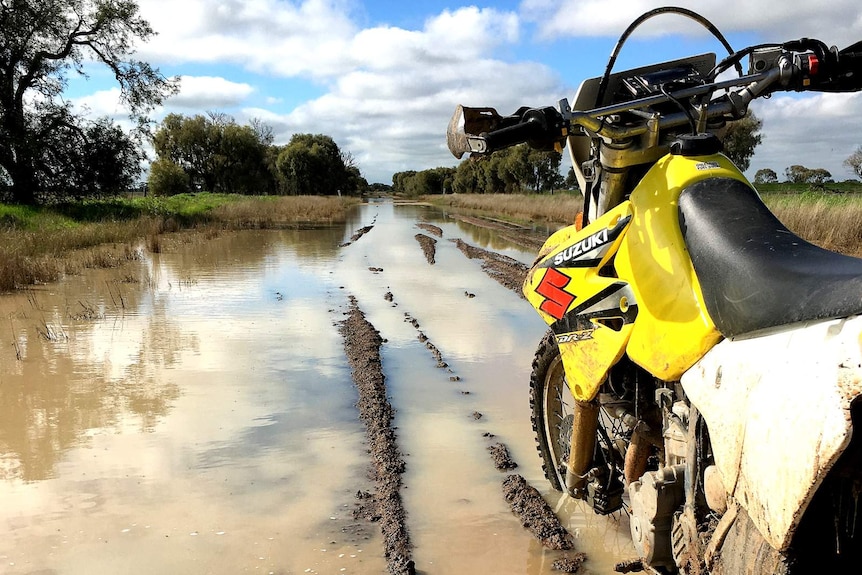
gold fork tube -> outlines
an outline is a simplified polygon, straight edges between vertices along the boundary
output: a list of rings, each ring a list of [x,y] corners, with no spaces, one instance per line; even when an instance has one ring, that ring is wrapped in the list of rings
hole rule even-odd
[[[583,489],[586,482],[586,476],[593,464],[597,432],[599,408],[598,403],[577,401],[574,406],[572,434],[571,438],[570,453],[566,474],[566,490],[572,497],[583,498]]]

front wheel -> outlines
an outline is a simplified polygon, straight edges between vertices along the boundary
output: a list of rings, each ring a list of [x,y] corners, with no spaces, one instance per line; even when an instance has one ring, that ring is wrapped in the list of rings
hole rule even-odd
[[[548,332],[540,343],[535,355],[530,383],[530,395],[532,427],[536,435],[537,448],[542,459],[544,474],[555,490],[563,491],[565,487],[565,476],[569,458],[574,411],[574,400],[566,383],[562,359],[552,332]]]
[[[544,473],[553,488],[560,491],[566,491],[566,474],[571,455],[572,437],[576,416],[577,405],[567,383],[562,359],[554,334],[549,331],[540,343],[534,359],[530,385],[530,397],[533,429],[536,435],[537,447],[542,460]],[[622,506],[625,451],[631,440],[631,431],[619,416],[603,401],[596,400],[598,414],[594,436],[587,439],[592,445],[583,445],[592,455],[586,479],[589,483],[583,492],[573,494],[587,499],[596,511],[603,514],[615,511]],[[599,395],[602,400],[614,402],[622,399],[607,393]]]

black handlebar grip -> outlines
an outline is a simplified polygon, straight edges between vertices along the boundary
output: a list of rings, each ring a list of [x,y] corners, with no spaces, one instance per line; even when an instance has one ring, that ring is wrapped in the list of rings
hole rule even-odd
[[[522,112],[521,119],[519,123],[489,132],[484,135],[488,152],[492,152],[506,147],[527,142],[534,149],[553,149],[555,144],[564,140],[566,122],[558,111],[552,107],[528,109]]]
[[[487,151],[491,152],[503,149],[507,147],[523,143],[542,135],[544,128],[540,121],[529,119],[520,123],[484,134],[484,138],[487,146]]]

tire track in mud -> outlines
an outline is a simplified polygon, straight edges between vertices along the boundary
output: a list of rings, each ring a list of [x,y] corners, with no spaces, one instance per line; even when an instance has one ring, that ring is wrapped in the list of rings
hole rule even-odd
[[[533,487],[519,474],[508,474],[502,483],[502,493],[513,514],[518,517],[522,525],[526,529],[546,548],[556,551],[571,551],[574,547],[574,539],[538,491]],[[517,468],[518,464],[513,460],[506,445],[496,441],[493,433],[486,432],[482,435],[492,443],[486,448],[491,456],[491,460],[498,471],[507,472]],[[409,312],[405,312],[405,321],[411,324],[418,333],[417,338],[423,343],[437,362],[437,367],[455,373],[444,359],[442,354],[421,329],[419,322]],[[565,554],[554,562],[553,569],[564,572],[577,573],[587,557],[585,553]],[[471,415],[477,421],[483,417],[480,412],[474,411]],[[388,301],[395,303],[391,292],[387,292],[384,297]],[[449,381],[462,381],[459,376],[453,375]],[[461,391],[465,395],[469,395],[470,391]]]
[[[365,317],[354,296],[349,296],[350,308],[339,329],[344,341],[344,348],[359,395],[358,407],[361,419],[364,423],[371,456],[376,493],[372,496],[360,493],[360,514],[371,520],[379,522],[384,540],[384,554],[391,575],[415,575],[415,566],[411,557],[412,547],[406,524],[406,515],[400,493],[402,483],[401,478],[406,466],[396,442],[396,436],[391,424],[394,417],[394,410],[388,400],[380,353],[383,340],[379,333]],[[373,505],[369,507],[368,500],[373,498]]]
[[[509,505],[512,513],[520,519],[522,526],[526,529],[546,548],[559,551],[571,551],[574,547],[574,538],[566,529],[540,493],[519,474],[509,474],[502,483],[503,496]],[[516,292],[521,298],[525,297],[521,289],[529,267],[507,256],[472,246],[458,238],[451,239],[467,258],[483,260],[482,268],[487,275],[502,285]],[[508,471],[517,468],[517,463],[510,457],[507,446],[502,443],[494,443],[488,447],[496,468],[500,471]],[[552,563],[553,570],[576,574],[588,557],[584,552],[563,555]],[[494,435],[486,432],[485,437],[493,440]]]
[[[524,281],[529,270],[528,266],[510,257],[470,245],[459,238],[451,239],[467,258],[482,260],[482,269],[493,279],[505,287],[517,293],[522,298],[526,299],[521,290]]]
[[[400,494],[401,478],[406,466],[399,450],[391,423],[395,413],[387,398],[380,349],[384,341],[374,326],[367,321],[354,296],[349,296],[350,308],[340,328],[347,356],[360,397],[357,407],[365,424],[372,457],[376,494],[357,493],[359,500],[355,514],[380,523],[384,538],[384,552],[390,573],[394,575],[415,574],[415,564],[411,557],[412,548],[406,523],[407,517]],[[503,496],[523,526],[545,547],[554,550],[565,551],[573,549],[573,538],[538,491],[519,474],[509,474],[502,483]],[[507,256],[472,246],[459,239],[451,239],[467,258],[483,260],[482,269],[493,279],[523,297],[521,286],[528,270],[527,266]],[[403,318],[417,330],[417,337],[436,361],[437,368],[447,370],[450,383],[461,381],[439,350],[422,330],[419,321],[406,311]],[[497,470],[503,472],[518,468],[505,444],[494,441],[494,434],[486,432],[482,435],[491,442],[487,449]],[[563,556],[554,562],[553,569],[575,574],[586,559],[584,552]],[[428,262],[433,265],[436,240],[418,233],[416,237]],[[416,225],[442,238],[442,230],[429,224]],[[358,230],[346,247],[372,229],[373,225]],[[382,296],[395,307],[398,305],[392,292],[388,291]],[[482,418],[482,414],[475,410],[471,415],[477,421]],[[460,394],[467,395],[471,392],[462,389]],[[474,297],[470,292],[465,292],[466,297]],[[379,268],[368,268],[374,273]]]
[[[434,265],[435,263],[437,240],[424,234],[417,234],[413,237],[418,241],[429,264]],[[442,237],[443,233],[442,229],[435,225],[424,223],[419,223],[415,226],[437,237]]]

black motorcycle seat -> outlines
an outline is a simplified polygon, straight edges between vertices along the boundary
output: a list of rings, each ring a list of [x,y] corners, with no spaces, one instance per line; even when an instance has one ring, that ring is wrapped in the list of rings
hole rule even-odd
[[[682,191],[678,205],[681,230],[702,290],[707,310],[719,331],[726,337],[740,336],[761,330],[806,321],[848,317],[862,313],[862,260],[817,247],[792,233],[771,213],[754,190],[744,182],[727,177],[701,180]]]

